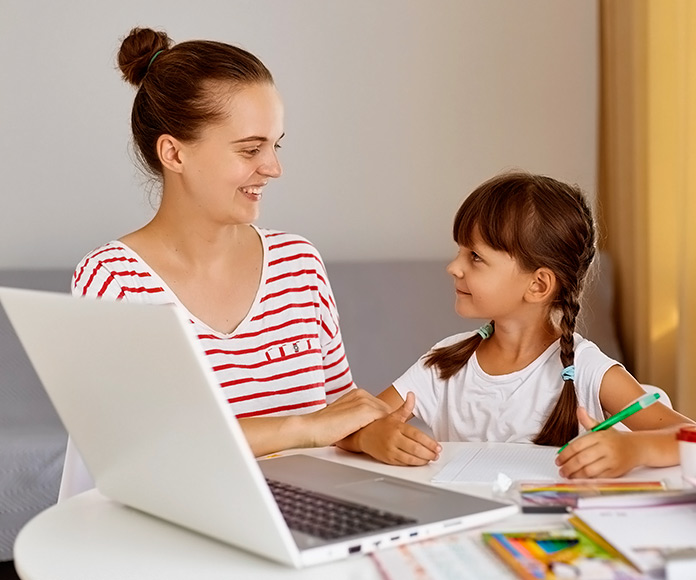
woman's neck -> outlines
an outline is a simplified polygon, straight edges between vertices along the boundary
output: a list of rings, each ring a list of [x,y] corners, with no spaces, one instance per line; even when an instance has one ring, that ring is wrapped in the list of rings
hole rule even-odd
[[[189,222],[179,222],[166,219],[159,213],[144,227],[120,239],[137,253],[158,272],[187,272],[188,276],[211,271],[228,270],[245,257],[259,245],[258,233],[248,224],[225,225],[220,227],[198,224],[193,220]]]

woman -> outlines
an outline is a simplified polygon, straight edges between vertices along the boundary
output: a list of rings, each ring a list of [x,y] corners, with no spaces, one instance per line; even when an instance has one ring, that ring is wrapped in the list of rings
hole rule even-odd
[[[237,416],[254,453],[258,456],[283,449],[330,445],[385,414],[387,406],[353,384],[338,325],[338,315],[322,259],[310,242],[299,236],[254,227],[265,186],[283,173],[277,154],[283,134],[283,106],[269,71],[255,56],[239,48],[213,41],[190,41],[174,45],[164,32],[135,28],[123,42],[117,59],[125,80],[138,87],[131,120],[135,149],[145,169],[161,181],[161,200],[155,216],[147,225],[89,253],[74,270],[73,291],[74,295],[160,304],[173,303],[185,310],[220,383],[222,393]]]

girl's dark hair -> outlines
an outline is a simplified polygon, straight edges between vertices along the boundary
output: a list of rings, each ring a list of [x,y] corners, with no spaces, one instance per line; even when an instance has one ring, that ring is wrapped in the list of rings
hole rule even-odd
[[[522,270],[532,272],[541,267],[548,268],[555,274],[558,288],[553,304],[554,314],[559,315],[561,361],[564,368],[574,364],[574,332],[579,311],[581,293],[596,252],[595,222],[587,200],[579,188],[545,176],[519,172],[498,175],[482,184],[466,198],[456,214],[453,230],[454,239],[460,245],[470,247],[475,233],[479,235],[484,243],[496,250],[507,252],[517,261]],[[558,401],[533,443],[547,445],[561,445],[579,434],[576,413],[578,402],[573,380],[565,380]],[[447,347],[436,349],[425,357],[425,366],[436,367],[442,380],[450,378],[462,368],[482,341],[479,334]]]
[[[126,81],[138,87],[132,110],[131,123],[136,152],[144,168],[156,176],[162,176],[162,167],[156,151],[157,140],[164,133],[183,141],[194,141],[205,126],[222,120],[224,104],[229,96],[230,85],[241,88],[247,85],[264,83],[273,84],[272,75],[259,59],[243,49],[219,42],[199,40],[184,42],[174,45],[166,33],[146,28],[134,28],[123,41],[118,56],[118,65]],[[219,83],[226,83],[223,91]]]

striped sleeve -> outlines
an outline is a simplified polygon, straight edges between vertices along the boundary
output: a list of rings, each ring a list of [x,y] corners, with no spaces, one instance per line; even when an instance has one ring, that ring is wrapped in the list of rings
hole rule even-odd
[[[78,264],[73,275],[72,284],[72,293],[76,296],[82,297],[103,298],[114,300],[126,299],[140,302],[147,301],[151,303],[152,299],[141,299],[147,296],[165,294],[162,285],[143,264],[116,242],[111,242],[91,252]]]

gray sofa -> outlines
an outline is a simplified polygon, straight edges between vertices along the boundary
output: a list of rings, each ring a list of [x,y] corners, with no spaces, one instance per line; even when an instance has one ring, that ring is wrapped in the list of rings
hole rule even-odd
[[[439,340],[453,334],[478,328],[483,321],[463,320],[454,313],[454,292],[452,279],[445,271],[446,262],[431,261],[327,263],[327,270],[339,309],[342,332],[354,378],[358,385],[376,394],[387,387],[419,357]],[[581,334],[594,342],[609,356],[619,361],[623,359],[613,322],[613,274],[611,261],[608,255],[600,253],[594,272],[586,289],[578,329]]]
[[[63,427],[12,328],[4,311],[0,306],[0,561],[12,560],[12,546],[19,529],[35,514],[56,501],[67,436]],[[0,286],[6,286],[58,291],[65,291],[69,288],[71,272],[64,270],[0,270]]]
[[[386,387],[438,340],[451,334],[477,328],[480,322],[459,319],[453,309],[454,298],[452,282],[445,272],[445,261],[404,261],[373,263],[327,263],[327,269],[339,310],[344,341],[356,384],[376,394]],[[15,536],[27,520],[56,501],[67,436],[4,313],[0,307],[0,561],[9,560]],[[612,323],[612,278],[611,265],[606,256],[602,256],[595,281],[587,294],[580,331],[615,359],[622,359]],[[68,291],[71,274],[70,270],[0,270],[0,285],[59,291]]]

